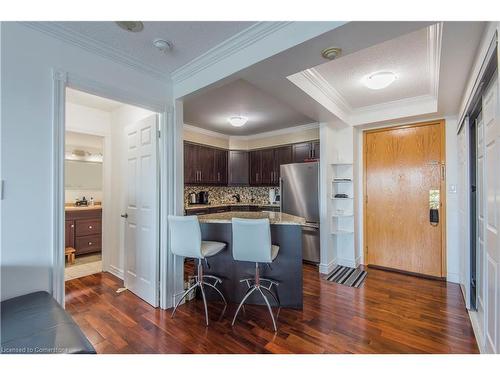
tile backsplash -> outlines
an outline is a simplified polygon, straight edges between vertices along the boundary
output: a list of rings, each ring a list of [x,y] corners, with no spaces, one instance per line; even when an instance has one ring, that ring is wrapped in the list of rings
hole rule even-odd
[[[231,196],[238,194],[240,195],[240,199],[242,203],[269,204],[269,187],[238,187],[216,186],[185,186],[184,191],[184,204],[188,206],[188,196],[191,192],[208,191],[209,195],[209,203],[213,205],[218,204],[236,203],[236,199]]]

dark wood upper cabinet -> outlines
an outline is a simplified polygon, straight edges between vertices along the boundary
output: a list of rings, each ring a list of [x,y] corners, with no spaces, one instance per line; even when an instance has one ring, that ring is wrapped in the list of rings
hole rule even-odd
[[[228,179],[228,151],[224,150],[216,149],[215,152],[215,183],[219,185],[227,185]]]
[[[261,167],[262,155],[261,150],[249,151],[249,185],[260,185],[262,180],[261,171]]]
[[[228,181],[228,185],[249,185],[249,154],[247,151],[237,150],[230,150],[229,153]]]
[[[198,185],[206,184],[210,185],[263,186],[278,186],[280,177],[280,165],[320,158],[319,157],[319,141],[314,141],[250,151],[234,150],[229,151],[212,147],[184,142],[184,176],[185,184]]]
[[[274,181],[275,168],[274,157],[274,149],[264,149],[260,151],[261,155],[261,159],[260,174],[261,175],[260,182],[261,185],[271,185]]]
[[[293,162],[303,162],[307,160],[314,159],[319,159],[320,155],[319,148],[320,141],[309,142],[299,143],[292,145],[293,158]]]
[[[184,179],[185,184],[198,184],[223,185],[227,184],[227,151],[210,147],[184,142]]]
[[[272,182],[273,185],[279,185],[280,173],[280,166],[286,164],[293,163],[292,150],[292,146],[290,145],[279,147],[274,149],[274,170]]]
[[[184,143],[184,184],[193,184],[198,182],[199,169],[198,166],[198,150],[200,146],[188,143]]]

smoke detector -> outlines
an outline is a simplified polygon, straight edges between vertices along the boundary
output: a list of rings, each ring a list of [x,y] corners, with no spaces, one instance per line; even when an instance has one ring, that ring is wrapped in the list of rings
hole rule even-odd
[[[163,53],[167,53],[168,52],[173,48],[173,44],[169,41],[164,39],[155,39],[153,42],[153,46]]]
[[[333,60],[341,56],[342,49],[337,47],[330,47],[323,49],[321,52],[322,57],[329,60]]]
[[[143,22],[139,21],[119,21],[115,22],[118,26],[124,30],[131,32],[138,32],[142,31],[144,27]]]

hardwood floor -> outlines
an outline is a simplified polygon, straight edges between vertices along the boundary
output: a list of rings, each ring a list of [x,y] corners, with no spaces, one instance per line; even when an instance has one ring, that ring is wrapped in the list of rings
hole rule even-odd
[[[356,289],[323,280],[314,266],[304,265],[304,310],[281,309],[278,320],[278,332],[274,334],[268,313],[264,306],[247,306],[245,314],[241,314],[235,326],[231,328],[231,321],[237,305],[230,304],[221,319],[222,303],[209,303],[210,327],[205,327],[201,300],[191,301],[180,307],[174,319],[170,318],[171,310],[155,309],[128,291],[118,294],[114,291],[123,285],[121,280],[108,273],[101,273],[66,282],[66,307],[99,353],[479,353],[459,286],[454,284],[368,268],[368,275],[363,287]]]

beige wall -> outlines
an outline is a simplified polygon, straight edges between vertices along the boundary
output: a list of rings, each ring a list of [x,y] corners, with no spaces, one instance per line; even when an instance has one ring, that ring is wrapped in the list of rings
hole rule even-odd
[[[229,136],[226,138],[214,136],[184,129],[184,140],[201,144],[228,149],[239,150],[244,150],[270,147],[287,144],[315,140],[319,139],[319,128],[307,129],[278,135],[247,137],[233,137]]]

